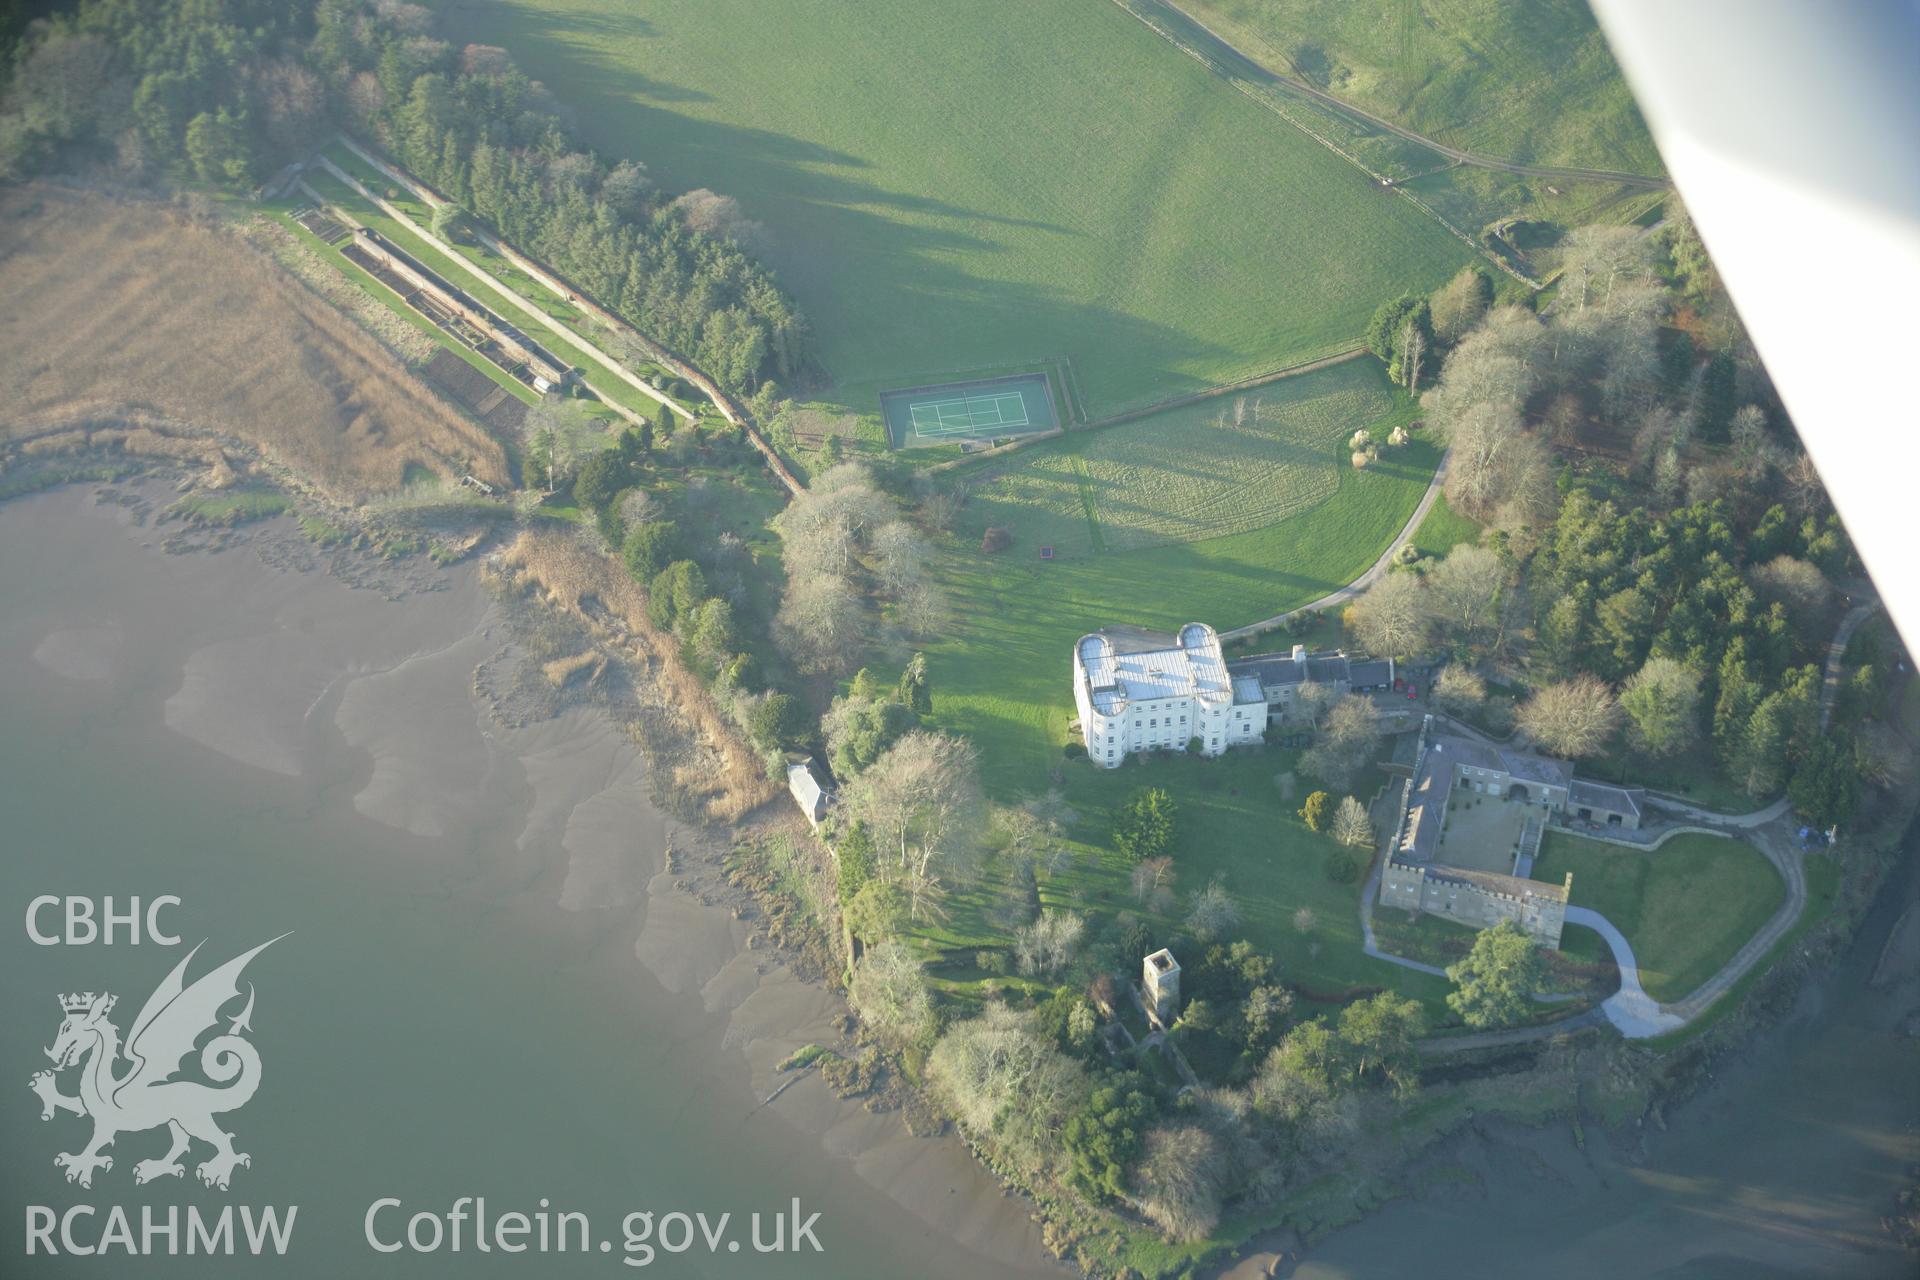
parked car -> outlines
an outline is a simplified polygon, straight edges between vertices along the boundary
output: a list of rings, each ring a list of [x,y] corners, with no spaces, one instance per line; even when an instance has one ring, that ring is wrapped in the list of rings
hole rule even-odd
[[[1419,685],[1410,683],[1406,687],[1406,695],[1409,700],[1417,700],[1419,693]]]

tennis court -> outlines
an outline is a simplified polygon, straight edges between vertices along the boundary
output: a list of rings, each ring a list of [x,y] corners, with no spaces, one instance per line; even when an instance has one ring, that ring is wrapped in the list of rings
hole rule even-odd
[[[1051,430],[1058,424],[1049,382],[1045,374],[1023,374],[1007,377],[883,392],[882,409],[891,442],[899,448],[994,440]]]

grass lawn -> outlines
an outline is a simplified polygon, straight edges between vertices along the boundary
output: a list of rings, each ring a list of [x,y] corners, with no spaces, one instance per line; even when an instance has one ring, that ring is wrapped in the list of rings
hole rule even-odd
[[[1819,853],[1809,853],[1803,862],[1807,887],[1807,904],[1800,917],[1759,962],[1694,1021],[1685,1027],[1649,1041],[1650,1046],[1665,1052],[1700,1035],[1721,1018],[1739,1007],[1747,992],[1769,971],[1776,961],[1798,944],[1805,934],[1830,915],[1836,903],[1842,882],[1842,868],[1833,857]]]
[[[1257,530],[1318,506],[1335,494],[1350,463],[1344,443],[1358,427],[1371,427],[1377,439],[1416,416],[1416,406],[1388,383],[1376,361],[1366,359],[1340,364],[1239,395],[1219,397],[1109,427],[1074,433],[962,472],[971,486],[966,531],[976,537],[992,525],[1012,532],[1017,557],[1050,545],[1057,560],[1214,538]]]
[[[1422,556],[1442,557],[1457,544],[1478,542],[1483,527],[1477,522],[1452,510],[1444,494],[1440,494],[1414,533],[1412,544]]]
[[[1678,1001],[1708,979],[1773,914],[1785,897],[1785,885],[1766,858],[1745,842],[1701,834],[1680,834],[1651,852],[1628,849],[1549,831],[1532,878],[1558,882],[1568,871],[1573,873],[1572,904],[1598,910],[1620,929],[1633,947],[1644,988],[1659,1001]],[[1563,946],[1576,957],[1600,957],[1605,945],[1590,929],[1568,929]]]
[[[1402,413],[1371,361],[1339,366],[1299,379],[1288,403],[1361,405],[1357,419],[1314,410],[1322,465],[1296,464],[1303,475],[1323,475],[1331,484],[1303,509],[1246,532],[1130,550],[1081,548],[1069,559],[1041,563],[1033,533],[1049,515],[1031,515],[1010,552],[980,556],[976,533],[949,541],[938,567],[956,608],[949,637],[929,649],[936,727],[966,733],[980,749],[984,783],[995,798],[1009,802],[1044,791],[1058,769],[1067,802],[1079,815],[1070,865],[1039,885],[1043,903],[1088,912],[1096,935],[1123,909],[1144,915],[1170,940],[1183,909],[1156,918],[1132,899],[1127,860],[1111,849],[1111,815],[1135,787],[1167,787],[1182,811],[1176,890],[1183,901],[1218,874],[1244,914],[1234,933],[1275,956],[1290,983],[1334,998],[1359,987],[1391,986],[1422,1000],[1436,1024],[1445,1018],[1445,981],[1368,958],[1360,950],[1357,883],[1336,884],[1325,872],[1331,842],[1308,831],[1295,815],[1307,788],[1284,800],[1275,779],[1293,768],[1296,751],[1239,751],[1217,761],[1166,755],[1110,772],[1062,757],[1073,706],[1069,678],[1071,645],[1081,634],[1112,620],[1170,628],[1197,618],[1227,628],[1300,604],[1356,577],[1405,523],[1431,478],[1439,450],[1419,438],[1361,472],[1346,462],[1345,437],[1376,412]],[[1169,460],[1153,505],[1173,507],[1169,493],[1213,494],[1224,482],[1171,464],[1181,453],[1157,436],[1217,431],[1209,419],[1176,412],[1043,444],[1013,457],[1042,472],[1083,445],[1101,444],[1100,466],[1124,465],[1128,449]],[[1006,945],[1008,929],[994,914],[1007,885],[990,880],[950,903],[954,916],[923,939],[947,958],[935,972],[957,996],[988,975],[972,967],[972,950]],[[1317,917],[1310,932],[1296,930],[1292,916],[1303,905]],[[1302,448],[1297,440],[1277,440],[1269,447],[1284,457]],[[1380,783],[1374,777],[1355,790],[1365,799]]]
[[[584,136],[605,154],[640,158],[668,191],[708,187],[733,196],[767,229],[767,254],[810,318],[822,358],[835,381],[868,387],[897,376],[1069,355],[1091,417],[1157,401],[1350,346],[1383,297],[1438,286],[1472,256],[1441,225],[1213,76],[1108,0],[968,0],[905,6],[862,0],[772,6],[736,0],[477,0],[444,13],[452,38],[499,45],[578,110]]]
[[[1181,0],[1181,5],[1270,69],[1302,77],[1337,97],[1441,142],[1520,163],[1661,174],[1663,166],[1633,99],[1585,0],[1539,0],[1523,5],[1491,5],[1471,0],[1395,0],[1386,6],[1359,6],[1336,0]]]

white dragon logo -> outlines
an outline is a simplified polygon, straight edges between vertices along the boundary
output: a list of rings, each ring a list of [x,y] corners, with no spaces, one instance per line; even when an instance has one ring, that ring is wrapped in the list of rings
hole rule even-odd
[[[251,1156],[233,1149],[232,1138],[213,1117],[239,1109],[253,1097],[261,1078],[259,1053],[240,1033],[250,1029],[255,994],[249,983],[245,1008],[199,1050],[200,1070],[220,1087],[174,1078],[205,1032],[218,1026],[221,1008],[239,996],[238,978],[247,964],[278,937],[241,955],[185,987],[183,977],[199,946],[188,953],[150,996],[131,1026],[123,1054],[132,1067],[118,1075],[115,1070],[123,1055],[118,1029],[107,1019],[117,1002],[113,994],[88,992],[59,998],[65,1016],[52,1047],[44,1051],[56,1066],[33,1074],[29,1086],[41,1098],[43,1121],[62,1111],[92,1117],[95,1131],[83,1150],[54,1157],[69,1181],[90,1188],[95,1169],[110,1171],[114,1161],[102,1152],[122,1133],[168,1126],[172,1146],[162,1158],[141,1160],[133,1167],[136,1184],[185,1173],[180,1160],[196,1139],[213,1146],[215,1153],[195,1170],[203,1183],[226,1191],[236,1166],[251,1164]],[[55,1074],[79,1064],[78,1096],[59,1093]]]

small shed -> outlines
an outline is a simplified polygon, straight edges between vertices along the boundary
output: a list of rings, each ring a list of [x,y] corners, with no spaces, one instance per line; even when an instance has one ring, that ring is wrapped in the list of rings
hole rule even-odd
[[[832,797],[832,788],[822,781],[812,761],[803,758],[789,761],[787,772],[789,790],[797,805],[813,827],[818,828],[825,816]]]

